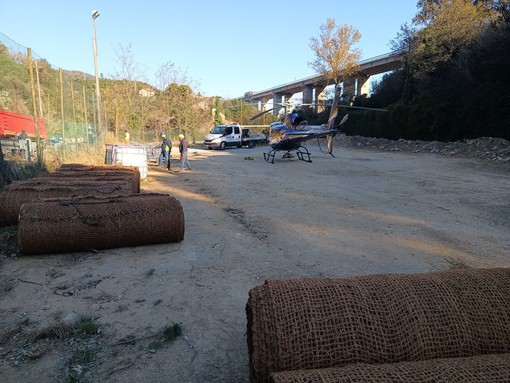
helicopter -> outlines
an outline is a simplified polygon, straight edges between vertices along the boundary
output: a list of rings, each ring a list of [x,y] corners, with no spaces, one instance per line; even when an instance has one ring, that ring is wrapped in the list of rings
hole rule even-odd
[[[350,105],[340,105],[339,100],[343,98],[340,87],[336,85],[333,100],[327,124],[318,125],[310,125],[297,114],[295,109],[290,113],[286,112],[288,105],[284,104],[279,104],[285,111],[283,116],[280,121],[272,123],[269,127],[268,142],[270,150],[263,153],[266,161],[273,164],[277,152],[284,151],[282,158],[287,159],[294,158],[294,152],[299,160],[310,163],[312,162],[310,152],[302,143],[311,140],[316,139],[322,152],[327,153],[334,157],[333,152],[333,138],[338,133],[340,128],[348,119],[349,115],[345,114],[339,124],[334,124],[340,108],[364,109],[387,112],[387,109],[370,108],[357,106],[353,105],[354,96],[350,101]],[[320,143],[320,138],[326,138],[327,146],[327,151],[323,150]],[[254,120],[274,109],[272,108],[254,116],[249,120]],[[317,104],[302,104],[299,106],[312,105]]]
[[[269,137],[268,144],[271,150],[263,153],[265,160],[273,164],[277,152],[284,151],[282,158],[287,159],[294,158],[293,150],[298,159],[311,164],[311,152],[302,144],[306,141],[327,137],[327,153],[333,156],[332,151],[332,140],[338,131],[337,127],[330,127],[331,124],[315,125],[309,125],[295,113],[289,113],[284,115],[281,121],[272,123],[269,128]],[[345,123],[349,117],[347,113],[340,122],[339,126]],[[336,117],[336,113],[332,114]]]
[[[270,150],[263,153],[265,161],[274,164],[275,154],[280,151],[284,151],[282,158],[287,159],[294,158],[294,152],[299,160],[310,163],[312,162],[310,152],[302,143],[314,139],[327,138],[327,153],[333,156],[332,151],[333,138],[339,130],[334,124],[338,113],[338,100],[340,96],[338,88],[336,88],[333,103],[327,124],[318,125],[310,125],[304,120],[294,111],[290,113],[286,113],[286,105],[284,105],[285,112],[280,121],[270,124],[269,128],[268,143]],[[274,109],[274,108],[258,114],[250,119],[253,120]],[[348,118],[348,113],[343,118],[338,126],[344,125]]]

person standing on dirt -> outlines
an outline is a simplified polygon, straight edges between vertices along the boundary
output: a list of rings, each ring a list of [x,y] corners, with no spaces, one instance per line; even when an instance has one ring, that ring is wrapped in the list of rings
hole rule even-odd
[[[190,164],[189,164],[187,156],[188,154],[188,144],[183,134],[179,134],[179,137],[178,135],[180,141],[179,148],[180,153],[181,165],[180,169],[183,170],[186,165],[189,171],[190,170],[191,170]]]
[[[167,165],[167,170],[170,170],[171,159],[170,157],[171,149],[172,145],[170,140],[165,136],[167,135],[163,133],[161,136],[162,137],[161,150],[158,166],[162,168],[163,162],[164,161],[166,161]]]

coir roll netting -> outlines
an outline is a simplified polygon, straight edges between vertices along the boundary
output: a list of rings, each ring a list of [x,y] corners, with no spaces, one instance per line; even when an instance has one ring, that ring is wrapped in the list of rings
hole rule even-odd
[[[89,178],[94,178],[104,180],[112,180],[121,178],[125,180],[128,179],[132,180],[134,187],[133,192],[136,193],[140,192],[140,174],[138,170],[136,171],[117,170],[111,169],[113,170],[100,170],[78,171],[68,171],[58,172],[60,171],[39,176],[34,178],[34,180],[39,179],[45,180],[48,179],[59,179],[64,180],[70,178],[80,178],[84,179]]]
[[[162,194],[136,194],[138,195],[107,197],[79,197],[68,199],[50,199],[38,202],[24,204],[21,208],[18,227],[18,241],[19,249],[22,254],[37,254],[79,251],[174,242],[180,242],[184,237],[184,214],[181,204],[173,197]]]
[[[407,383],[414,382],[418,383],[429,382],[474,383],[510,383],[510,354],[487,355],[459,358],[437,359],[424,361],[383,364],[355,364],[337,368],[328,368],[313,370],[288,371],[271,374],[271,383],[351,383],[355,382],[372,383]]]
[[[95,165],[91,165],[76,163],[68,163],[64,164],[61,164],[57,170],[58,172],[69,171],[77,171],[102,170],[115,170],[122,169],[130,171],[138,171],[138,167],[119,165],[113,165],[105,164]]]
[[[133,193],[133,185],[132,180],[121,179],[105,181],[98,180],[94,178],[86,179],[75,179],[71,178],[64,180],[45,180],[39,178],[30,180],[14,182],[6,187],[4,191],[0,193],[0,226],[17,225],[21,206],[25,203],[34,202],[43,198],[66,197],[98,195],[125,195]]]
[[[140,188],[141,176],[139,168],[134,166],[110,165],[95,165],[73,164],[63,164],[57,169],[57,173],[77,172],[81,172],[85,174],[90,173],[97,171],[118,172],[124,172],[133,174],[135,182],[138,186],[138,190],[135,192],[140,192]]]
[[[31,179],[20,181],[14,181],[4,189],[9,190],[21,189],[29,187],[58,186],[77,186],[90,187],[111,185],[113,189],[117,189],[114,185],[122,185],[123,189],[132,194],[136,194],[135,190],[135,186],[132,181],[131,177],[127,177],[121,176],[106,180],[104,177],[98,177],[89,176],[85,177],[79,177],[75,178],[71,177],[62,178],[42,177],[36,177]]]
[[[390,363],[510,352],[510,269],[472,269],[466,268],[434,273],[405,275],[399,274],[379,275],[334,279],[304,279],[270,280],[250,291],[247,305],[248,329],[248,343],[251,373],[254,381],[267,382],[271,372],[343,366],[354,363]]]

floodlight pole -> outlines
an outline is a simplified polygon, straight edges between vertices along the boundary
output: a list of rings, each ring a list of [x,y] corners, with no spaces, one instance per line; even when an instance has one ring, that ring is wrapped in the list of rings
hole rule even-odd
[[[95,84],[96,82],[95,88],[96,98],[97,120],[97,135],[96,139],[101,140],[102,134],[101,121],[102,123],[101,112],[101,99],[99,82],[98,61],[97,59],[98,55],[97,45],[96,30],[95,20],[101,15],[96,9],[92,13],[93,31],[94,35],[93,36],[93,51],[94,55],[95,77]]]

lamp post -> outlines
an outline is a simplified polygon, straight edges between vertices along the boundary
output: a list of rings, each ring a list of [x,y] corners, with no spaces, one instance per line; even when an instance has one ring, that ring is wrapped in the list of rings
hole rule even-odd
[[[95,66],[95,82],[96,84],[95,89],[96,97],[97,119],[97,139],[101,139],[102,135],[101,122],[102,121],[101,116],[101,99],[99,83],[98,64],[97,58],[98,54],[97,48],[96,29],[95,21],[100,15],[99,11],[95,10],[92,11],[93,33],[94,31],[93,40],[94,66]]]

